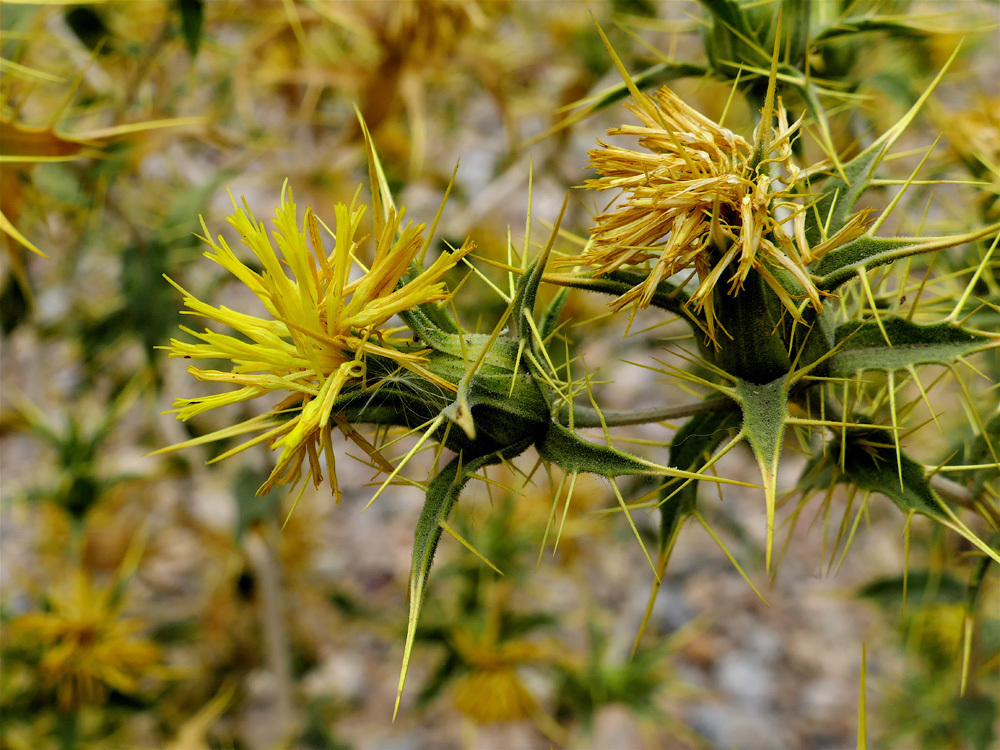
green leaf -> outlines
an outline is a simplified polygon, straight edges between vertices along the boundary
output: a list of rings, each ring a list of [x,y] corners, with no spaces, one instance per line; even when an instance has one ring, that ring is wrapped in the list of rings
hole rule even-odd
[[[432,326],[445,333],[458,334],[460,330],[457,324],[443,307],[436,302],[432,301],[417,304],[414,309],[422,314],[416,325],[421,328]],[[422,263],[415,259],[401,278],[396,288],[400,288],[419,276],[425,270]],[[415,333],[420,333],[410,323],[407,317],[407,313],[400,314]]]
[[[918,606],[934,604],[959,604],[965,600],[966,586],[962,581],[946,572],[931,570],[911,570],[905,576],[896,576],[880,578],[870,582],[858,591],[858,596],[872,601],[887,610],[897,610],[903,606],[905,592],[905,602],[911,606]]]
[[[540,335],[543,341],[552,335],[558,326],[559,318],[565,306],[568,296],[569,290],[565,288],[559,290],[547,307],[539,327]]]
[[[817,287],[824,291],[832,291],[856,276],[860,269],[871,269],[909,256],[953,247],[982,238],[1000,230],[1000,224],[996,224],[967,233],[935,237],[913,237],[887,238],[865,235],[826,253],[816,264],[812,271],[817,277]]]
[[[707,412],[693,416],[676,433],[670,445],[670,464],[682,470],[693,471],[698,469],[714,452],[731,430],[740,426],[740,411],[734,406]],[[676,491],[678,486],[683,485],[674,496],[660,505],[661,520],[660,541],[661,554],[668,547],[682,524],[696,509],[698,483],[695,479],[683,484],[685,480],[674,478],[664,484],[659,493],[661,501]]]
[[[810,246],[814,246],[822,242],[824,238],[832,236],[845,225],[849,215],[861,194],[867,189],[887,144],[877,141],[842,167],[842,172],[829,177],[821,183],[821,196],[814,205],[806,214],[806,237]]]
[[[839,19],[825,28],[819,30],[812,40],[814,44],[819,45],[837,39],[875,32],[888,32],[892,38],[909,38],[920,39],[925,38],[941,31],[930,27],[925,27],[890,16],[881,17],[876,16],[853,16]]]
[[[870,492],[877,492],[889,498],[905,513],[915,512],[940,520],[948,520],[941,507],[941,501],[926,479],[923,467],[903,453],[899,454],[898,468],[896,446],[891,432],[876,427],[848,429],[828,446],[827,453],[814,468],[813,486],[828,486],[834,483],[848,483]],[[835,460],[842,455],[844,461],[839,466]]]
[[[659,474],[655,465],[616,449],[588,442],[569,429],[554,421],[550,421],[545,435],[536,445],[539,455],[545,460],[550,461],[569,473],[591,473],[607,477],[613,477],[630,474],[634,475]]]
[[[830,375],[836,377],[849,377],[856,373],[871,370],[894,371],[921,364],[948,364],[960,357],[996,344],[996,339],[967,331],[956,325],[945,323],[922,325],[897,317],[888,317],[881,321],[882,327],[875,321],[845,323],[838,327],[836,333],[837,352],[829,359]],[[891,345],[887,346],[886,335]]]
[[[435,302],[425,302],[416,306],[426,317],[431,322],[444,332],[456,334],[461,331],[458,325],[442,306]]]
[[[533,334],[527,318],[533,315],[537,297],[537,293],[554,239],[558,231],[566,204],[564,203],[548,244],[545,248],[518,280],[512,304],[511,316],[513,320],[513,327],[517,334],[517,338],[529,343],[534,340]]]
[[[806,215],[806,236],[810,245],[815,245],[826,237],[830,237],[844,227],[857,200],[870,185],[871,180],[882,159],[913,121],[919,111],[943,78],[958,52],[958,47],[933,80],[905,114],[864,150],[827,180],[818,185],[821,196],[813,207]],[[926,249],[915,249],[907,254],[926,251]],[[830,149],[829,133],[825,133]]]
[[[461,347],[457,339],[457,331],[449,330],[430,317],[426,306],[418,306],[409,310],[400,312],[399,316],[415,335],[415,340],[432,348],[456,356],[461,356]],[[446,316],[442,316],[446,319],[451,320]]]
[[[189,53],[192,59],[196,57],[202,37],[204,18],[204,5],[203,0],[175,0],[181,19],[182,34]]]
[[[394,711],[394,717],[398,710],[430,569],[443,529],[441,524],[446,521],[464,486],[475,472],[488,465],[495,464],[518,455],[530,445],[530,439],[493,451],[469,457],[461,454],[449,462],[430,483],[427,490],[424,506],[416,526],[409,589],[410,603],[407,632],[403,661]]]
[[[737,382],[736,393],[742,409],[743,417],[742,427],[757,459],[764,482],[767,520],[766,567],[769,572],[773,544],[777,470],[788,411],[788,383],[785,375],[766,384],[760,385],[741,380]]]

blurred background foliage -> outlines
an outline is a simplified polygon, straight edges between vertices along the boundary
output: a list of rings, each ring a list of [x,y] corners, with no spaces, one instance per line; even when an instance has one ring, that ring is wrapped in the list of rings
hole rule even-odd
[[[623,87],[593,26],[591,12],[642,86],[670,82],[694,107],[717,120],[735,83],[754,101],[763,95],[775,11],[812,7],[812,35],[782,61],[783,95],[794,115],[819,103],[826,116],[807,121],[849,155],[905,112],[962,39],[959,57],[914,129],[916,146],[943,136],[920,178],[954,181],[948,188],[916,186],[907,194],[900,232],[996,222],[1000,203],[1000,124],[995,3],[788,1],[739,4],[735,0],[572,2],[516,0],[162,0],[89,3],[5,3],[0,21],[0,121],[2,398],[0,432],[2,455],[0,745],[14,749],[64,748],[635,747],[843,747],[855,736],[860,640],[868,640],[868,727],[886,747],[995,748],[1000,637],[996,575],[953,538],[915,520],[907,559],[902,556],[898,520],[873,513],[864,552],[846,562],[836,583],[816,577],[830,556],[827,530],[793,546],[766,611],[743,599],[745,586],[707,535],[683,537],[692,563],[671,569],[645,641],[629,656],[650,583],[627,532],[610,514],[608,484],[589,478],[566,508],[554,504],[549,476],[514,497],[500,471],[469,489],[454,528],[505,575],[499,576],[457,544],[447,544],[418,634],[415,696],[396,724],[389,723],[402,642],[410,539],[420,497],[402,488],[360,516],[372,479],[360,464],[340,479],[348,499],[338,508],[324,491],[308,492],[293,514],[284,493],[253,494],[270,467],[263,453],[203,466],[227,445],[150,458],[147,452],[224,426],[213,414],[180,423],[162,415],[173,392],[190,392],[184,366],[159,351],[181,324],[180,302],[164,273],[202,298],[238,303],[240,290],[199,259],[198,216],[216,233],[230,207],[227,189],[266,216],[286,178],[301,204],[323,209],[352,196],[367,169],[355,103],[369,125],[395,194],[414,218],[429,219],[460,159],[440,236],[454,245],[471,235],[483,256],[506,262],[507,227],[523,227],[530,167],[536,223],[552,221],[566,191],[585,180],[585,150],[621,117]],[[618,362],[652,357],[669,326],[627,337],[600,300],[573,294],[564,315],[574,351],[600,372],[597,394],[648,396],[654,376]],[[997,416],[982,430],[928,438],[927,453],[960,464],[981,464],[1000,427]],[[736,499],[705,511],[741,560],[762,555]],[[473,277],[456,294],[467,327],[490,330],[504,304]],[[977,381],[974,396],[992,413],[1000,365],[996,350],[976,360],[990,380]],[[931,260],[957,275],[981,262],[982,244]],[[582,236],[596,208],[574,194],[563,226]],[[905,180],[917,159],[902,148],[887,175]],[[1000,307],[987,304],[976,310],[978,328],[997,330]],[[735,105],[726,125],[749,133],[755,113]],[[998,299],[994,266],[988,266],[975,292]],[[962,481],[997,486],[993,472],[963,473]],[[551,512],[562,515],[558,545],[546,536]],[[781,679],[765,696],[745,683]],[[971,649],[969,675],[960,674],[964,643]],[[501,272],[479,263],[479,272],[501,284]]]

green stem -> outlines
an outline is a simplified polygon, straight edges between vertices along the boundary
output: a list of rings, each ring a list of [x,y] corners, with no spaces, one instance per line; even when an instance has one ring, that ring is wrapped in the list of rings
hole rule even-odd
[[[986,502],[978,503],[977,498],[969,489],[939,474],[934,474],[928,480],[929,484],[941,497],[955,505],[959,506],[978,514],[985,514],[996,524],[1000,524],[1000,515]]]
[[[79,708],[75,705],[64,712],[60,712],[57,727],[60,750],[76,750],[79,746]]]
[[[550,274],[543,277],[546,282],[559,286],[582,289],[620,297],[634,287],[643,283],[647,274],[620,269],[601,276],[586,276],[576,277],[564,275]],[[688,296],[681,288],[666,281],[661,281],[648,304],[665,310],[683,318],[700,330],[697,318],[687,306]]]
[[[589,406],[573,405],[572,412],[572,423],[575,428],[634,425],[679,419],[697,414],[724,408],[733,402],[727,397],[719,397],[702,401],[674,406],[667,406],[636,410],[599,410]],[[569,426],[570,418],[569,411],[564,409],[556,416],[562,425]]]

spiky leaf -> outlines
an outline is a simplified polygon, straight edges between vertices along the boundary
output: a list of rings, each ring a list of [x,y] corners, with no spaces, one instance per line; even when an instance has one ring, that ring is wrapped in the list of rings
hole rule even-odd
[[[908,457],[905,453],[900,453],[898,465],[895,441],[889,431],[875,427],[849,428],[829,445],[827,453],[806,470],[806,474],[811,476],[813,485],[825,487],[835,483],[850,483],[863,490],[880,493],[889,498],[905,513],[915,512],[941,520],[947,520],[940,500],[928,481],[922,466]]]
[[[540,456],[570,473],[591,473],[607,477],[613,477],[630,474],[637,475],[658,473],[654,465],[616,449],[588,442],[569,429],[552,420],[544,437],[536,446]]]
[[[773,543],[777,469],[788,411],[788,380],[785,375],[766,384],[761,385],[741,380],[737,384],[736,391],[743,413],[743,429],[756,457],[764,481],[767,521],[766,567],[769,571]]]
[[[450,461],[429,484],[423,509],[416,526],[409,589],[410,603],[407,633],[403,661],[395,707],[398,710],[429,572],[437,546],[443,530],[442,523],[446,521],[465,484],[474,473],[484,467],[518,455],[530,445],[530,439],[484,454],[468,456],[460,455]]]
[[[907,237],[887,238],[864,235],[840,247],[827,252],[815,265],[813,272],[818,277],[816,286],[823,291],[832,291],[856,276],[861,269],[869,270],[909,256],[957,246],[987,236],[1000,230],[1000,223],[967,233],[935,237]]]
[[[739,412],[734,403],[731,408],[718,409],[693,416],[676,433],[670,445],[670,464],[684,470],[695,470],[708,459],[731,430],[739,426]],[[696,480],[689,481],[673,479],[664,484],[659,493],[660,499],[671,498],[660,505],[661,520],[660,547],[662,553],[670,544],[679,528],[695,509],[698,484]]]
[[[897,371],[914,365],[931,364],[947,364],[962,356],[990,346],[995,339],[968,331],[949,323],[921,325],[896,316],[881,320],[881,329],[876,321],[846,323],[838,327],[836,333],[837,353],[830,358],[830,375],[837,377],[845,377],[868,370]]]
[[[527,318],[533,314],[537,297],[538,288],[541,282],[551,245],[551,240],[550,245],[539,255],[527,270],[519,279],[512,304],[512,313],[513,325],[519,339],[530,342],[534,339]]]
[[[558,291],[546,309],[539,327],[540,334],[543,341],[553,334],[558,326],[559,318],[565,306],[568,296],[569,290],[565,288]]]

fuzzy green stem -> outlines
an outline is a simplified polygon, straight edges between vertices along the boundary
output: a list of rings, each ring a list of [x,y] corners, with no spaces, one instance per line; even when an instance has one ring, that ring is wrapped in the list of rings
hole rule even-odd
[[[967,488],[939,474],[935,474],[928,479],[931,486],[941,497],[953,504],[974,512],[987,515],[996,524],[1000,525],[1000,514],[986,502],[977,502],[976,496]]]
[[[638,410],[598,410],[588,406],[573,405],[573,426],[579,428],[609,426],[619,426],[644,424],[678,419],[726,407],[733,402],[725,396],[702,401],[674,406],[667,406]],[[568,426],[570,421],[568,410],[564,409],[557,415],[561,424]]]

